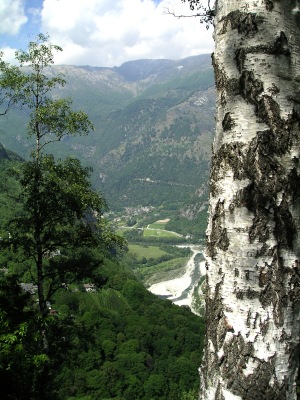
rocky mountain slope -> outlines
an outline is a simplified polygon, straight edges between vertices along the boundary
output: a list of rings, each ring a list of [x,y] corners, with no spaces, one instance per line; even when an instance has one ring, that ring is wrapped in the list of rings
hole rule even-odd
[[[127,62],[119,67],[109,68],[82,66],[54,66],[49,69],[49,74],[64,74],[68,84],[52,94],[58,97],[71,97],[75,108],[87,112],[96,129],[88,137],[66,138],[51,150],[58,156],[72,154],[93,167],[93,182],[101,191],[107,199],[111,209],[120,210],[125,207],[149,206],[167,216],[171,214],[191,220],[206,212],[208,170],[214,125],[214,82],[210,56],[202,55],[179,60],[142,60]],[[27,111],[17,109],[0,118],[0,141],[7,147],[26,157],[30,152],[30,144],[26,136]]]

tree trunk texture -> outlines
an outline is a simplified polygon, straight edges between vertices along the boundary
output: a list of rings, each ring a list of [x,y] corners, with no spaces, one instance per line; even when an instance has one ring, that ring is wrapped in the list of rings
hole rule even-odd
[[[206,301],[207,333],[204,357],[200,373],[201,379],[200,400],[263,400],[296,399],[296,385],[299,357],[300,310],[300,129],[300,6],[297,0],[218,0],[216,5],[215,36],[216,47],[213,59],[217,92],[216,135],[214,143],[210,183],[210,213],[207,235],[206,257],[207,261]]]

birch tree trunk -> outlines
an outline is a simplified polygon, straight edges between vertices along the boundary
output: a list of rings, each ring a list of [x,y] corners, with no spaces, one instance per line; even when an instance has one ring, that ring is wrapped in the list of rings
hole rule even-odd
[[[216,6],[215,33],[216,50],[213,57],[217,92],[216,134],[213,151],[210,187],[210,215],[207,233],[207,291],[206,295],[207,335],[205,353],[200,373],[201,381],[200,400],[207,400],[263,400],[296,399],[296,380],[298,372],[300,319],[300,143],[300,6],[297,0],[218,0]]]

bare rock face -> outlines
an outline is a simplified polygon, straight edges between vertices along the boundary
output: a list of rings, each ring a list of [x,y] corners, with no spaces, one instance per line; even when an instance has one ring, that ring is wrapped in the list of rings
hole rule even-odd
[[[300,218],[300,100],[300,34],[299,11],[295,1],[246,0],[242,2],[231,0],[217,0],[215,31],[216,50],[213,59],[217,92],[217,122],[213,153],[210,184],[210,216],[207,234],[207,292],[206,299],[207,333],[206,346],[201,373],[200,400],[252,400],[260,398],[266,400],[296,399],[296,378],[298,373],[300,318],[300,276],[299,253]]]

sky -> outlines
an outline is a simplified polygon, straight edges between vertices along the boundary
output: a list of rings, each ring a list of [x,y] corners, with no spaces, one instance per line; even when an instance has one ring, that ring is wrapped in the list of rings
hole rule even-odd
[[[38,33],[49,34],[51,42],[62,47],[64,51],[57,54],[55,58],[55,64],[86,65],[107,67],[120,66],[123,62],[140,59],[179,59],[200,54],[213,52],[212,27],[208,31],[198,18],[177,18],[165,12],[169,10],[177,15],[188,15],[190,11],[187,4],[182,4],[181,0],[0,0],[0,50],[4,52],[6,61],[13,63],[15,51],[21,49],[26,50],[28,42],[35,39]]]

